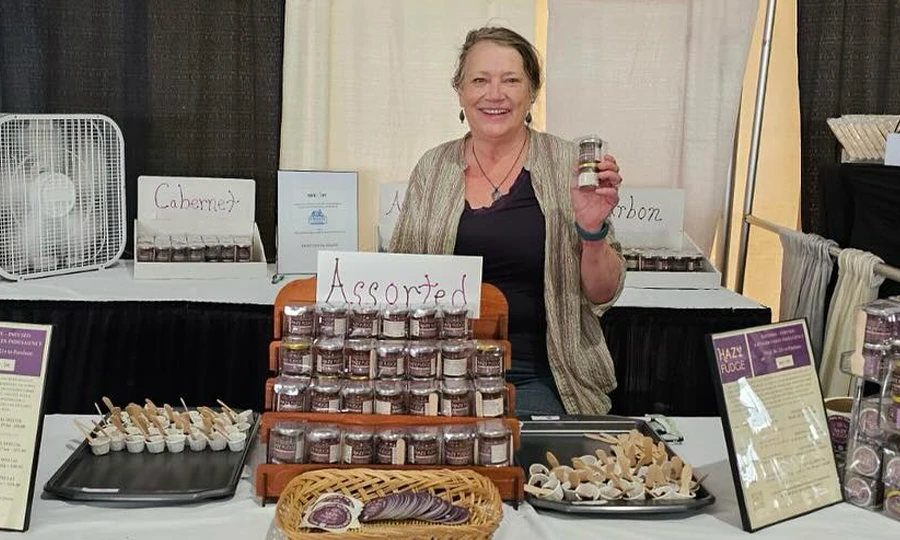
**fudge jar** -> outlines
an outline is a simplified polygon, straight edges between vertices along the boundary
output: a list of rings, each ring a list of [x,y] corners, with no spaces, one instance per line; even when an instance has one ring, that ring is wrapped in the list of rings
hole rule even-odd
[[[468,317],[469,313],[468,306],[447,306],[442,309],[443,314],[441,328],[441,336],[446,339],[458,338],[460,339],[469,337],[470,326]]]
[[[318,375],[334,377],[340,376],[343,372],[344,366],[344,342],[343,338],[327,337],[325,338],[318,338],[313,345],[313,350],[315,366],[315,373]]]
[[[882,381],[883,373],[885,362],[891,351],[891,346],[885,343],[863,343],[862,354],[864,360],[863,367],[863,376],[870,380]]]
[[[622,255],[625,261],[626,271],[635,271],[639,270],[640,260],[640,253],[633,251],[627,251]]]
[[[422,426],[409,429],[407,459],[409,464],[428,465],[435,465],[439,464],[440,456],[440,431],[438,427],[434,426]]]
[[[319,336],[330,337],[344,337],[347,329],[348,315],[348,310],[346,305],[340,305],[324,303],[316,306],[317,326]]]
[[[205,248],[205,262],[216,262],[220,260],[222,253],[222,246],[218,237],[214,235],[203,235],[201,238]]]
[[[441,415],[449,417],[458,417],[473,416],[473,401],[474,389],[472,383],[467,379],[443,379],[441,386]]]
[[[368,338],[361,339],[347,339],[344,354],[347,374],[353,378],[363,378],[370,379],[374,377],[375,373],[375,340]]]
[[[504,373],[504,351],[503,344],[499,342],[480,341],[476,345],[476,351],[473,364],[472,375],[475,377],[502,377]]]
[[[407,362],[406,371],[409,376],[415,378],[435,378],[437,375],[437,371],[439,360],[439,349],[436,341],[416,341],[409,343],[407,350]]]
[[[227,235],[218,237],[222,247],[220,262],[235,262],[236,260],[237,253],[235,237],[231,235]]]
[[[188,236],[188,261],[194,263],[201,262],[205,262],[206,258],[205,251],[206,247],[201,236],[197,235]]]
[[[291,421],[286,422],[276,422],[269,433],[268,446],[268,462],[278,464],[293,464],[302,462],[303,452],[304,427],[306,423]]]
[[[674,255],[671,259],[671,265],[670,270],[674,272],[687,272],[689,265],[689,257],[680,254]]]
[[[375,405],[374,403],[375,414],[390,415],[401,415],[406,414],[405,394],[406,390],[406,383],[402,380],[394,380],[386,379],[375,381]]]
[[[251,251],[252,239],[248,236],[235,236],[235,242],[236,256],[235,260],[238,262],[251,262]]]
[[[309,338],[290,335],[285,335],[282,340],[279,352],[280,354],[279,358],[280,372],[286,375],[303,375],[308,376],[312,374],[312,343]]]
[[[320,425],[311,425],[307,431],[306,438],[307,462],[319,464],[335,464],[339,463],[341,455],[341,430],[336,425]]]
[[[371,464],[373,460],[373,431],[371,427],[357,426],[353,426],[344,428],[343,441],[342,462],[346,464]]]
[[[476,416],[483,417],[497,417],[504,416],[506,412],[506,405],[507,389],[505,379],[498,377],[489,377],[487,378],[480,378],[475,380],[475,408]]]
[[[892,340],[895,322],[900,314],[900,306],[893,302],[886,300],[876,300],[862,307],[862,309],[866,316],[865,327],[865,335],[864,342],[870,344],[877,344]]]
[[[387,339],[406,339],[408,330],[408,325],[410,312],[408,308],[396,306],[385,308],[381,314],[381,326],[380,337]]]
[[[455,466],[469,466],[475,464],[475,427],[472,425],[449,425],[444,427],[443,434],[443,464]]]
[[[310,386],[310,412],[333,413],[337,413],[341,411],[340,403],[342,383],[341,379],[329,378],[314,378]]]
[[[189,252],[187,239],[186,235],[172,236],[172,243],[171,262],[187,262],[188,260]]]
[[[406,342],[397,340],[385,340],[377,342],[376,349],[376,362],[375,375],[379,378],[388,378],[401,377],[405,374],[406,354]]]
[[[469,340],[450,339],[441,342],[441,375],[444,377],[466,377],[470,370],[470,365],[473,361],[475,350],[474,343]]]
[[[352,307],[349,314],[348,331],[350,337],[363,338],[377,338],[379,334],[380,324],[380,308],[376,305],[357,305]]]
[[[409,380],[407,403],[408,414],[418,416],[437,416],[439,403],[439,389],[438,384],[434,379]]]
[[[673,257],[670,255],[665,253],[661,253],[658,258],[657,271],[666,272],[671,271],[673,261]]]
[[[510,462],[511,440],[509,427],[501,420],[488,420],[477,423],[477,465],[492,467],[509,466]]]
[[[701,272],[704,270],[704,257],[701,255],[694,255],[689,258],[688,267],[688,271],[692,271]]]
[[[374,407],[374,389],[371,381],[365,380],[349,380],[344,382],[341,393],[343,411],[348,413],[365,414],[372,414]]]
[[[377,464],[384,464],[401,465],[405,464],[406,450],[406,432],[403,428],[397,427],[382,427],[375,432],[374,441],[374,462]]]
[[[153,240],[150,238],[142,237],[137,240],[136,254],[136,260],[139,262],[153,262],[155,258],[155,250]]]
[[[292,335],[313,338],[315,326],[315,307],[311,305],[285,305],[283,309],[283,316],[282,321],[283,325],[283,335]]]
[[[655,252],[648,251],[643,254],[641,259],[640,270],[643,271],[657,271],[659,266],[659,255]]]
[[[274,401],[273,406],[275,411],[286,412],[309,412],[309,401],[308,390],[310,383],[310,377],[303,377],[282,375],[276,378],[274,386]]]
[[[154,237],[154,247],[155,253],[154,260],[157,262],[171,262],[171,253],[172,249],[170,237],[163,235],[158,235]]]
[[[410,313],[409,326],[409,337],[412,339],[418,339],[422,340],[435,339],[439,336],[438,313],[436,308],[431,306],[422,306],[417,308]]]

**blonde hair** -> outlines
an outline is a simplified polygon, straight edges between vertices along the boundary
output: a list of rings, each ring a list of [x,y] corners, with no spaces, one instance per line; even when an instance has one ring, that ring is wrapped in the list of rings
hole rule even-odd
[[[514,31],[504,27],[492,27],[488,26],[469,31],[460,50],[456,70],[452,80],[452,87],[459,92],[462,85],[465,66],[468,55],[472,47],[481,41],[489,41],[502,46],[510,47],[516,50],[522,58],[525,74],[529,81],[531,87],[532,99],[536,98],[542,86],[542,81],[540,61],[536,48],[526,39]]]

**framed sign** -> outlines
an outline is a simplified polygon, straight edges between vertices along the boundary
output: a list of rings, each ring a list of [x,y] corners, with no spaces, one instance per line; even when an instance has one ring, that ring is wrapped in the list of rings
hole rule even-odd
[[[747,531],[752,532],[842,501],[842,493],[820,386],[805,320],[796,320],[708,336],[709,356],[743,527]]]
[[[43,398],[52,326],[0,322],[0,530],[26,531],[29,526],[43,419]]]

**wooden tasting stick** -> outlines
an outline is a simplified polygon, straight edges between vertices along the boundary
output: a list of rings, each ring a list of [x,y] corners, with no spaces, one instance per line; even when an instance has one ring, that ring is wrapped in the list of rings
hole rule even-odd
[[[236,416],[231,408],[226,405],[222,400],[218,399],[217,398],[217,403],[221,406],[228,416],[231,421],[231,423],[235,423]]]
[[[91,432],[76,419],[73,419],[73,422],[76,426],[83,434],[86,440],[90,441],[92,437],[92,436]]]

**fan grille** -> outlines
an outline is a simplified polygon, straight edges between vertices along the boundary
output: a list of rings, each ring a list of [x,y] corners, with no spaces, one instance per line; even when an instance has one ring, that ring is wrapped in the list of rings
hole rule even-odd
[[[123,142],[121,132],[111,119],[99,115],[0,115],[0,275],[9,279],[21,279],[81,271],[105,267],[119,258],[124,247],[125,229]]]

